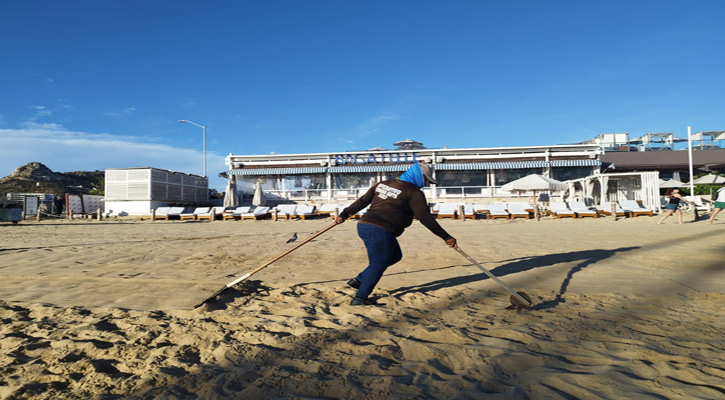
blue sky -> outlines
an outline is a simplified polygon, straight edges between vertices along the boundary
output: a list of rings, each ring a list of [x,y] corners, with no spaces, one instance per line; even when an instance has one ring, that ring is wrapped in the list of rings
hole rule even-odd
[[[207,126],[208,171],[212,187],[222,190],[225,182],[215,176],[226,169],[222,160],[228,154],[300,153],[393,148],[392,143],[409,137],[433,148],[516,146],[577,143],[602,133],[627,132],[634,137],[650,132],[670,132],[685,138],[688,124],[694,131],[725,130],[725,1],[414,1],[378,0],[356,1],[2,1],[0,19],[0,176],[7,176],[18,166],[36,160],[59,172],[145,166],[202,174],[202,129],[176,121],[184,118]]]

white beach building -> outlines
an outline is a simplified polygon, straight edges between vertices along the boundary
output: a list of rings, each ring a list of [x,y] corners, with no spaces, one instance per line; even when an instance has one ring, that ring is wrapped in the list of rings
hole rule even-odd
[[[247,155],[229,154],[225,160],[228,170],[221,175],[234,180],[238,195],[251,196],[256,182],[261,182],[266,196],[270,201],[319,202],[346,202],[357,198],[376,182],[397,177],[414,162],[425,161],[433,165],[438,184],[423,188],[429,201],[460,201],[485,203],[496,197],[519,196],[502,190],[502,185],[530,174],[539,174],[563,181],[585,177],[599,172],[603,151],[598,144],[584,144],[514,147],[443,149],[425,149],[420,143],[409,141],[421,145],[393,150],[380,149],[326,153]]]
[[[202,176],[148,167],[105,169],[105,213],[111,215],[141,215],[148,214],[157,207],[174,205],[183,206],[203,205],[209,202],[208,178]]]

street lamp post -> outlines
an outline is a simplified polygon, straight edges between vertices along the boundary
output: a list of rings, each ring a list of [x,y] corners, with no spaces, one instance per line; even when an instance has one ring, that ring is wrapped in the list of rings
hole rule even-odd
[[[187,120],[180,120],[177,122],[182,123],[189,123],[202,128],[203,134],[203,176],[206,177],[207,175],[207,170],[206,149],[206,127],[205,125],[201,125],[191,121]]]
[[[689,184],[690,188],[690,195],[693,196],[695,195],[694,190],[694,178],[693,171],[694,173],[693,164],[693,157],[692,140],[691,127],[689,126],[687,127],[688,137],[688,161],[690,180]]]

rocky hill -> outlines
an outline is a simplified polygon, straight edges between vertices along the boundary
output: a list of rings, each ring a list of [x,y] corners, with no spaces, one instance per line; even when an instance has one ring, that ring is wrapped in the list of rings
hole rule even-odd
[[[38,162],[31,162],[15,169],[15,171],[10,175],[0,179],[0,196],[4,199],[7,193],[41,193],[54,194],[58,196],[63,196],[67,193],[76,194],[82,193],[87,195],[94,187],[94,185],[100,185],[104,178],[104,171],[82,171],[61,173],[52,171],[46,166]]]

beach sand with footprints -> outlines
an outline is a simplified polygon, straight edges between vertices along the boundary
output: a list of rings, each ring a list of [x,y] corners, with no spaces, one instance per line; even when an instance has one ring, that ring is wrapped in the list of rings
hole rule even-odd
[[[535,304],[527,310],[507,310],[510,295],[475,266],[416,222],[399,238],[405,258],[388,270],[374,293],[383,307],[349,306],[354,291],[344,284],[366,264],[366,254],[352,220],[337,226],[198,309],[192,307],[240,275],[258,267],[328,225],[330,220],[192,222],[60,220],[0,225],[0,399],[355,398],[380,399],[416,398],[567,399],[573,398],[704,399],[725,398],[725,317],[725,221],[656,225],[657,216],[626,219],[441,221],[445,229],[459,240],[459,246],[508,285],[531,295]],[[297,243],[285,243],[296,232]]]

